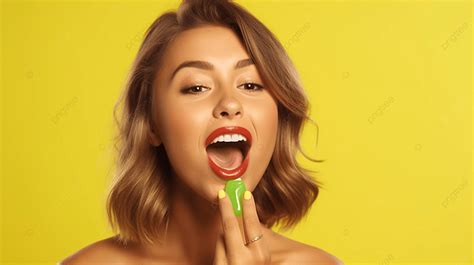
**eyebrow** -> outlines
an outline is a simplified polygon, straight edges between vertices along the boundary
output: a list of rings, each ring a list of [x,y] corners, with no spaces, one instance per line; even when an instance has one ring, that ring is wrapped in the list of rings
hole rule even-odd
[[[172,80],[179,70],[188,67],[197,68],[207,70],[212,70],[214,69],[214,65],[209,62],[205,61],[194,60],[192,61],[186,61],[182,63],[175,69],[170,78],[170,80]],[[242,60],[238,61],[234,67],[234,70],[245,67],[251,65],[255,63],[249,58]]]

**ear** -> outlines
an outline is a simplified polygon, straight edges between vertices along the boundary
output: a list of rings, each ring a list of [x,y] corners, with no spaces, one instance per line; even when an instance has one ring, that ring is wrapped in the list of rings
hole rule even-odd
[[[152,130],[154,129],[150,129],[149,131],[148,129],[148,135],[149,143],[154,146],[157,147],[162,144],[160,137]]]

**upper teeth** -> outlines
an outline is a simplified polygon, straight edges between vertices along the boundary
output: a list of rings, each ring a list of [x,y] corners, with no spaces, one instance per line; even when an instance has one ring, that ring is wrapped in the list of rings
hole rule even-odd
[[[219,142],[234,142],[243,141],[247,141],[246,137],[240,134],[224,134],[215,138],[211,143],[211,144]]]

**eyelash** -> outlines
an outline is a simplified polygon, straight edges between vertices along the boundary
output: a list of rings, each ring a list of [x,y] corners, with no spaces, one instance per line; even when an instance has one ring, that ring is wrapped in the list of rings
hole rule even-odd
[[[193,89],[199,87],[206,87],[202,85],[195,85],[197,86],[193,86],[182,89],[181,92],[185,94],[198,94],[202,92],[203,91],[197,92],[190,92],[192,88]],[[248,82],[241,85],[239,87],[243,85],[251,85],[255,87],[257,87],[257,89],[253,89],[247,90],[253,93],[259,91],[263,89],[263,86],[255,83]]]

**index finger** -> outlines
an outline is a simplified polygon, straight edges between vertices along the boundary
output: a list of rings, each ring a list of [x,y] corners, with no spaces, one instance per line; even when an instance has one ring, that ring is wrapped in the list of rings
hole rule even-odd
[[[244,248],[243,238],[242,238],[238,222],[236,218],[230,201],[224,190],[219,190],[219,207],[221,215],[223,229],[226,246],[226,251],[230,259],[231,258],[237,258],[238,253]]]

